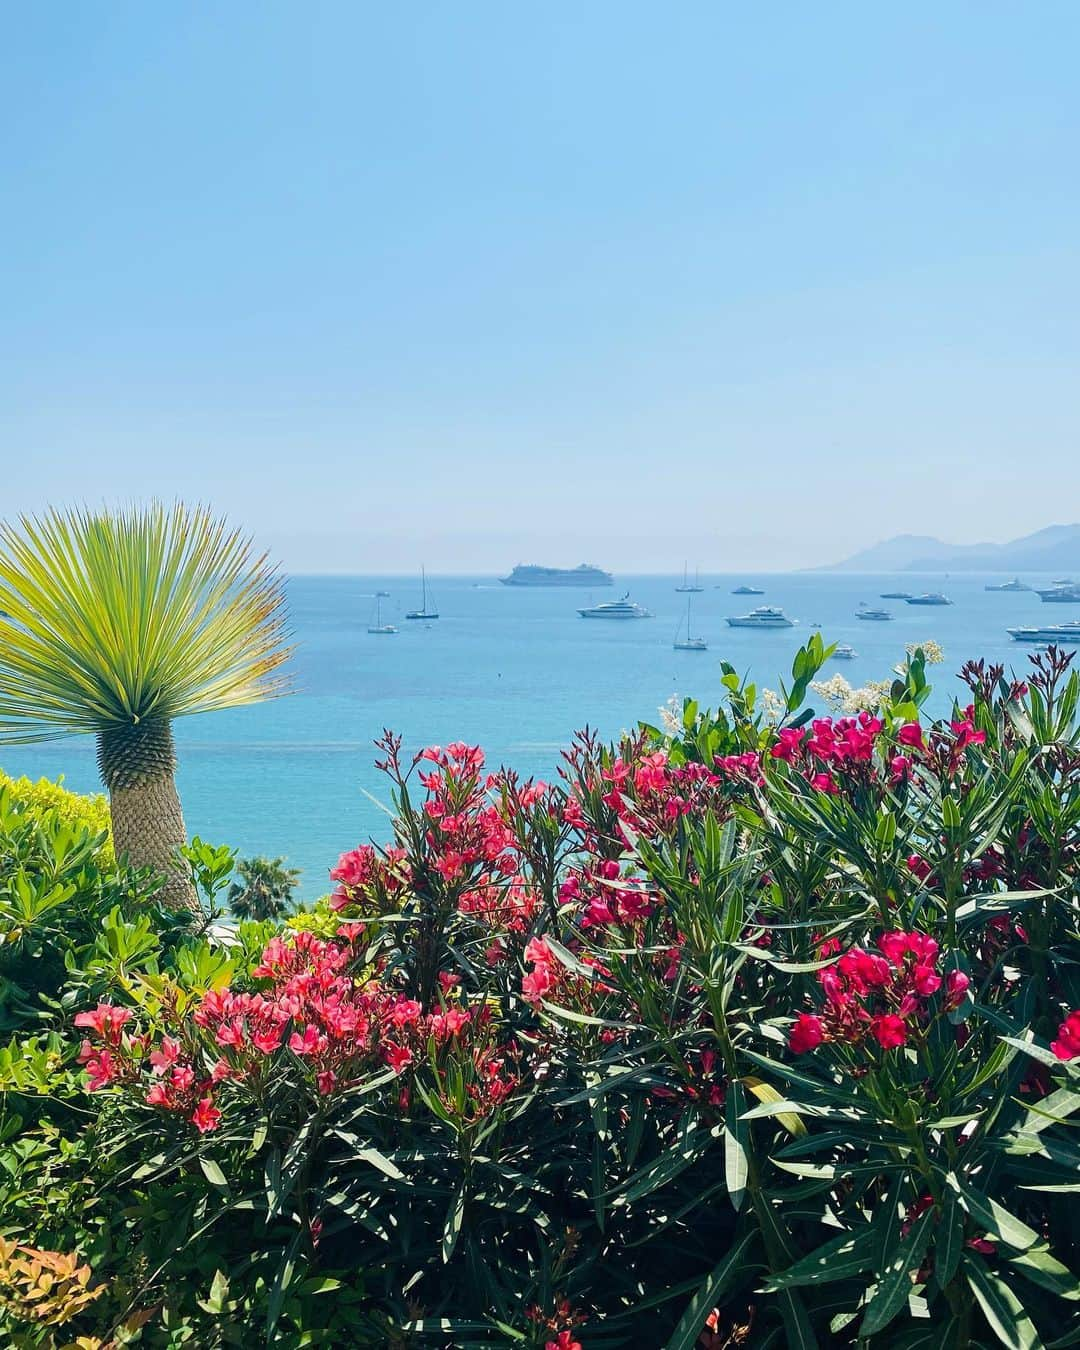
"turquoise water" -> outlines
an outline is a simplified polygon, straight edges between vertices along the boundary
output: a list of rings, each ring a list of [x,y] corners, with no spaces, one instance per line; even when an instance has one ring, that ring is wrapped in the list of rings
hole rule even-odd
[[[674,652],[672,642],[686,606],[673,577],[627,577],[608,590],[512,589],[489,578],[435,578],[431,588],[442,617],[430,625],[404,621],[402,613],[420,602],[416,577],[301,577],[289,582],[291,622],[298,648],[293,665],[296,693],[287,700],[178,722],[179,779],[189,831],[253,854],[284,855],[303,872],[302,893],[308,898],[326,890],[326,872],[340,852],[373,835],[384,839],[386,818],[366,793],[387,801],[383,780],[374,770],[372,740],[385,726],[403,733],[408,747],[460,739],[482,743],[491,763],[507,762],[525,773],[550,777],[572,732],[587,723],[611,737],[641,718],[655,720],[658,707],[676,693],[716,702],[719,659],[725,658],[767,687],[789,672],[794,651],[817,626],[829,641],[849,642],[860,654],[858,660],[832,662],[825,673],[840,672],[854,685],[887,675],[907,644],[933,637],[945,647],[946,664],[934,669],[936,709],[943,710],[958,685],[954,677],[964,658],[981,655],[1026,670],[1026,653],[1006,636],[1007,625],[1080,617],[1080,606],[1046,606],[1032,593],[985,593],[983,576],[915,577],[799,573],[755,578],[703,576],[704,593],[693,596],[694,629],[710,642],[708,653]],[[68,787],[85,792],[97,788],[92,742],[87,738],[36,746],[0,749],[0,762],[8,772],[65,777]],[[576,607],[620,595],[624,590],[656,614],[653,620],[619,623],[582,620]],[[723,618],[764,603],[781,605],[800,625],[779,632],[728,628]],[[877,598],[892,589],[942,590],[956,602],[950,608],[918,608]],[[397,636],[368,636],[376,589],[388,590],[382,619],[399,624]],[[854,618],[860,600],[892,610],[893,623],[866,623]],[[762,597],[731,596],[731,587],[748,580],[766,589]]]

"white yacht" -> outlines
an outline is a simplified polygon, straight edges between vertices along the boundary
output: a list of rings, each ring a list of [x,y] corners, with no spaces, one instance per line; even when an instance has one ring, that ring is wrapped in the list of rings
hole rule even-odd
[[[833,653],[833,659],[851,660],[856,659],[858,655],[857,651],[848,644],[840,643],[836,647]]]
[[[682,584],[675,587],[676,592],[685,593],[700,593],[705,589],[700,585],[699,573],[697,569],[695,571],[695,576],[692,584],[688,578],[688,565],[684,562],[684,571]]]
[[[729,626],[738,627],[771,628],[783,628],[795,626],[795,621],[787,616],[780,607],[773,606],[759,606],[743,616],[729,616],[726,620]]]
[[[693,636],[691,630],[691,598],[688,593],[687,600],[686,629],[685,637],[680,638],[681,624],[677,630],[673,646],[675,650],[690,651],[707,651],[708,647],[704,638],[700,636]]]
[[[909,597],[906,602],[911,605],[926,606],[944,606],[951,605],[953,602],[944,595],[940,593],[926,593]]]
[[[998,584],[986,584],[983,589],[988,592],[1028,592],[1032,590],[1032,587],[1021,581],[1018,577],[1014,577],[1012,581]]]
[[[1067,582],[1054,583],[1051,589],[1041,589],[1036,592],[1043,602],[1056,603],[1075,603],[1080,602],[1080,585]]]
[[[436,605],[430,603],[426,583],[426,573],[423,566],[421,570],[422,584],[422,597],[420,609],[405,612],[406,620],[434,620],[439,618],[439,613]]]
[[[863,605],[856,612],[856,618],[861,620],[872,621],[889,621],[893,619],[893,615],[885,609],[869,607]]]
[[[630,601],[629,592],[620,599],[580,609],[578,613],[582,618],[622,620],[652,618],[651,612],[639,605]]]
[[[1014,641],[1031,644],[1046,644],[1055,643],[1073,646],[1080,646],[1080,620],[1071,620],[1059,624],[1010,628],[1007,631]]]
[[[388,635],[397,633],[397,628],[390,624],[384,624],[381,619],[381,600],[386,593],[381,591],[376,593],[376,602],[374,619],[367,629],[368,634]]]

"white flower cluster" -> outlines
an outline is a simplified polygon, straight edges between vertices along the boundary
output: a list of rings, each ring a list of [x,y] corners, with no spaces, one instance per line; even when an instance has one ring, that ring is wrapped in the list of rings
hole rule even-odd
[[[760,706],[765,722],[770,725],[777,725],[785,712],[784,702],[776,692],[764,686],[760,694]]]
[[[941,664],[945,658],[944,650],[938,642],[932,639],[928,639],[922,642],[907,645],[906,650],[909,660],[921,649],[924,655],[925,661],[927,665]]]
[[[873,711],[879,707],[891,688],[891,681],[870,681],[858,688],[853,688],[841,674],[835,674],[827,680],[812,682],[810,688],[834,711],[850,715],[865,710]]]
[[[683,725],[682,698],[677,695],[672,695],[670,699],[658,709],[662,729],[669,735],[673,737],[681,737],[684,729]]]

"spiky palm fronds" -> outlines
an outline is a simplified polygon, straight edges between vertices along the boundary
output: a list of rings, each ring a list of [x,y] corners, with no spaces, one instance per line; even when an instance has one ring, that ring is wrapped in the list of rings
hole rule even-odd
[[[175,717],[256,702],[285,692],[286,682],[275,673],[287,658],[281,580],[264,558],[253,557],[250,541],[204,509],[155,505],[112,512],[77,509],[0,526],[0,741],[24,743],[84,732],[98,734],[111,753],[101,762],[104,775],[161,771],[172,747],[154,743],[149,727],[165,728]]]

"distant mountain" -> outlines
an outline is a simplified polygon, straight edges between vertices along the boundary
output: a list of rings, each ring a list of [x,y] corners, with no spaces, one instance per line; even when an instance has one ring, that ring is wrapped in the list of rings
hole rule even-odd
[[[871,572],[919,571],[923,572],[976,571],[1080,573],[1080,524],[1052,526],[1004,544],[982,543],[970,545],[952,545],[932,537],[911,535],[899,535],[864,550],[841,562],[813,570],[830,570]]]

